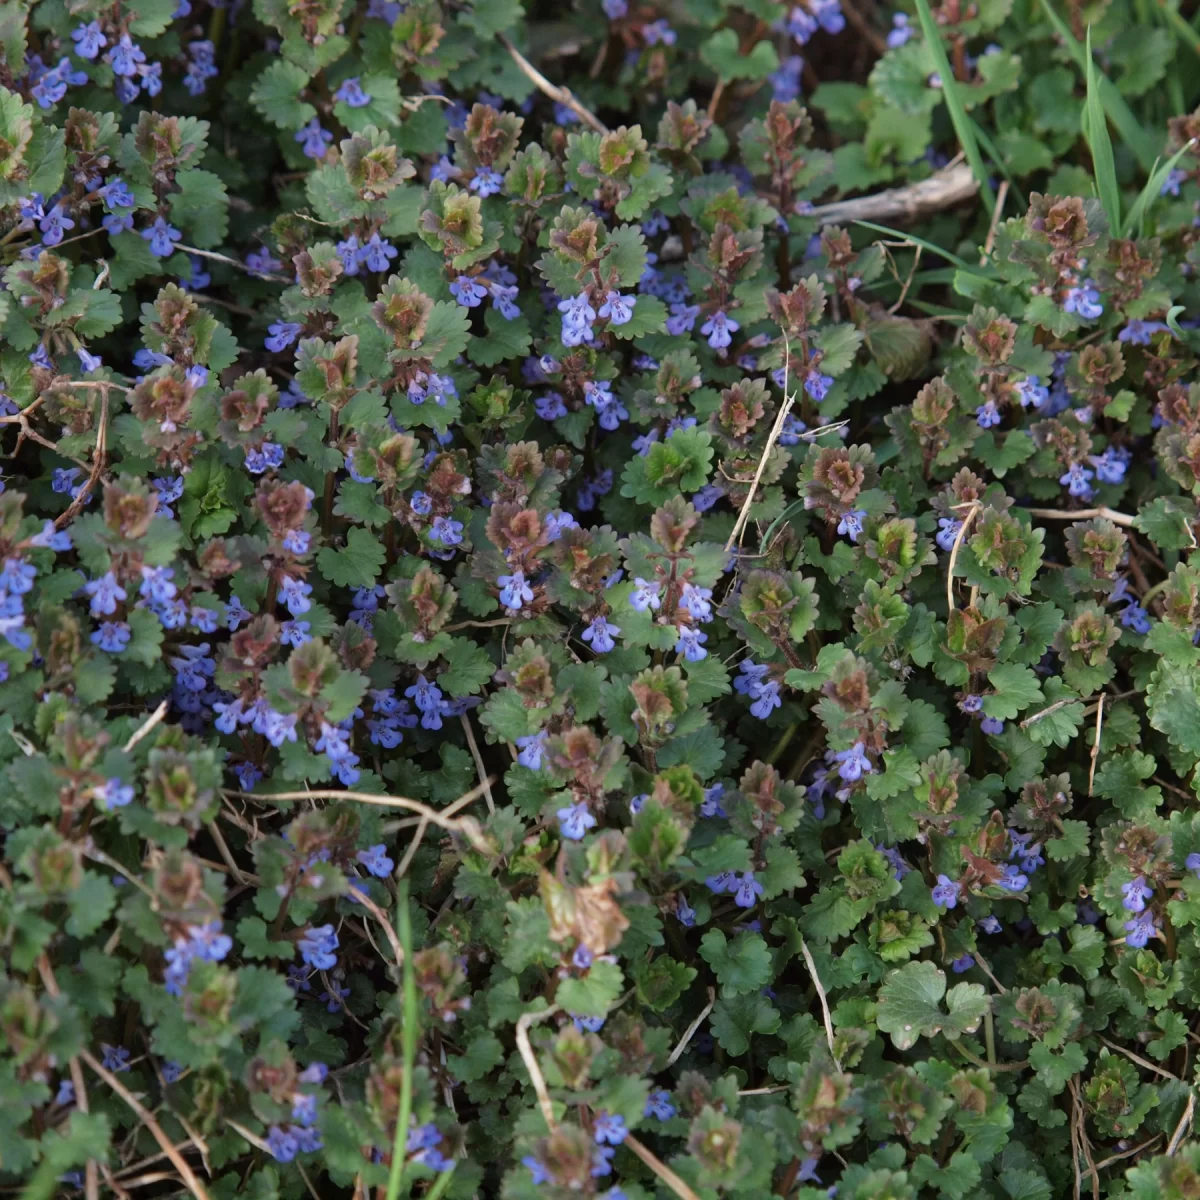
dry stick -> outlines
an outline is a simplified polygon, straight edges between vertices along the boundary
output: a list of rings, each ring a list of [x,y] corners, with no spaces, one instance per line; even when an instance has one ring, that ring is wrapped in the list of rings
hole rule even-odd
[[[1099,1040],[1110,1049],[1122,1054],[1138,1065],[1164,1078],[1177,1082],[1182,1082],[1178,1077],[1165,1069],[1157,1066],[1148,1060],[1098,1034]]]
[[[711,987],[707,989],[708,1002],[702,1011],[689,1026],[667,1060],[666,1066],[668,1067],[674,1064],[683,1053],[698,1029],[711,1012],[715,1004],[715,991]]]
[[[1029,508],[1024,510],[1032,517],[1056,520],[1081,520],[1103,518],[1125,527],[1134,527],[1136,518],[1131,515],[1120,512],[1107,507],[1098,507],[1071,511],[1065,511],[1053,509]]]
[[[362,892],[355,894],[355,902],[360,903],[372,914],[383,928],[392,948],[398,968],[403,968],[404,958],[403,949],[394,929],[391,920],[378,904]]]
[[[794,402],[795,394],[788,394],[788,378],[790,366],[790,344],[785,335],[784,394],[784,401],[771,430],[765,447],[760,459],[748,492],[724,549],[727,554],[737,542],[740,546],[740,539],[748,522],[750,509],[769,457],[780,434]]]
[[[125,752],[129,752],[153,730],[166,716],[170,703],[164,699],[128,740],[123,748]]]
[[[980,508],[979,501],[973,501],[957,532],[950,554],[946,590],[947,595],[948,615],[955,610],[953,595],[953,588],[954,570],[958,554],[963,540],[969,527]]]
[[[204,258],[231,266],[256,277],[266,280],[291,284],[294,280],[286,276],[267,273],[255,270],[243,262],[220,253],[177,244],[176,249]]]
[[[1127,1158],[1133,1157],[1159,1140],[1162,1135],[1157,1134],[1139,1145],[1109,1157],[1096,1164],[1096,1170],[1100,1171],[1117,1162]]]
[[[153,1115],[114,1075],[101,1065],[88,1050],[80,1050],[80,1056],[93,1072],[115,1092],[137,1115],[169,1159],[196,1200],[209,1200],[208,1193],[184,1158],[176,1149]]]
[[[478,822],[469,817],[453,818],[420,802],[402,797],[394,797],[346,790],[326,789],[315,789],[307,791],[259,794],[231,789],[223,791],[226,796],[234,796],[262,801],[337,800],[346,800],[383,807],[397,808],[418,813],[434,824],[449,831],[461,833],[474,841],[479,834]],[[489,778],[459,799],[455,805],[460,805],[483,794],[493,779]]]
[[[89,1113],[89,1103],[85,1079],[77,1056],[73,1056],[69,1061],[69,1069],[75,1093],[77,1110],[85,1114]],[[47,992],[53,997],[60,996],[60,991],[47,955],[43,954],[38,957],[37,965],[40,977]],[[85,1173],[85,1190],[86,1200],[98,1200],[99,1195],[97,1169],[96,1161],[89,1159],[86,1164]]]
[[[1020,723],[1020,728],[1025,729],[1056,711],[1068,705],[1087,703],[1083,698],[1073,697],[1061,700],[1034,714]]]
[[[848,223],[860,220],[887,222],[898,220],[914,221],[926,215],[955,205],[973,196],[978,191],[978,183],[969,165],[962,163],[937,172],[928,179],[914,184],[837,202],[816,206],[809,212],[797,215],[816,218],[826,225]]]
[[[1095,774],[1098,760],[1106,694],[1101,693],[1097,706],[1097,713],[1094,740],[1090,755],[1090,764],[1088,784],[1088,795],[1092,796]]]
[[[553,100],[566,106],[594,130],[602,134],[606,134],[610,131],[602,122],[576,99],[569,89],[553,84],[543,75],[517,50],[508,37],[501,33],[497,33],[497,40],[503,45],[518,67],[537,88]]]
[[[484,793],[489,813],[494,814],[496,810],[490,784],[478,745],[475,738],[468,713],[462,713],[460,718],[481,785],[484,789]]]
[[[1173,1156],[1191,1124],[1195,1108],[1195,1093],[1191,1092],[1185,1110],[1171,1138],[1166,1151],[1166,1156]]]
[[[815,987],[820,1002],[827,1041],[831,1059],[840,1074],[842,1068],[834,1047],[834,1036],[830,1011],[826,994],[818,974],[815,963],[805,941],[801,935],[800,940],[801,952]]]
[[[527,1012],[518,1019],[515,1036],[518,1048],[530,1077],[543,1116],[549,1130],[553,1133],[558,1127],[545,1079],[532,1048],[529,1037],[529,1028],[531,1024],[545,1020],[559,1011],[559,1005],[537,1012]]]
[[[101,387],[101,408],[96,443],[92,457],[92,467],[88,477],[71,502],[68,508],[56,518],[54,524],[56,529],[62,529],[82,510],[106,465],[107,457],[107,430],[109,411],[109,387]]]
[[[999,223],[1009,188],[1008,180],[1003,180],[998,189],[995,206],[985,243],[980,260],[980,266],[985,266],[992,251]]]
[[[700,1200],[697,1195],[684,1180],[683,1180],[632,1134],[627,1134],[623,1144],[630,1149],[682,1200]]]
[[[429,822],[422,816],[418,821],[417,829],[406,851],[395,872],[395,878],[403,878],[407,871],[415,854],[421,843],[427,830]]]

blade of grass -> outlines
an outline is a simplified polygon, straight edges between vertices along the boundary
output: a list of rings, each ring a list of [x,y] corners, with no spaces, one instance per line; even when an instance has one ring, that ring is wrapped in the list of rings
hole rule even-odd
[[[1125,218],[1121,234],[1126,237],[1136,226],[1140,235],[1144,233],[1145,218],[1150,205],[1160,196],[1162,187],[1172,170],[1185,153],[1196,143],[1192,140],[1178,150],[1164,163],[1157,163],[1141,193]]]
[[[1009,184],[1016,198],[1021,209],[1028,209],[1028,199],[1018,183],[1011,173],[998,149],[980,125],[970,118],[977,137],[982,148],[997,170]]]
[[[1144,170],[1148,172],[1152,170],[1157,156],[1157,147],[1154,139],[1141,125],[1118,90],[1107,78],[1100,76],[1098,82],[1099,96],[1105,111],[1120,135],[1123,142],[1135,156]],[[1087,57],[1085,50],[1073,36],[1067,26],[1052,7],[1049,0],[1040,0],[1044,11],[1079,68],[1086,71]]]
[[[995,202],[988,172],[981,156],[974,126],[967,113],[958,90],[958,84],[942,43],[939,29],[933,17],[928,0],[915,0],[924,37],[934,61],[935,68],[942,82],[942,92],[960,145],[979,184],[981,197],[989,214],[993,211]]]
[[[449,1170],[441,1174],[436,1181],[433,1187],[424,1195],[423,1200],[439,1200],[449,1188],[454,1173],[454,1169],[453,1165]]]
[[[1099,94],[1098,76],[1092,52],[1089,25],[1086,36],[1086,97],[1083,112],[1083,130],[1092,158],[1094,179],[1100,201],[1108,218],[1110,230],[1120,230],[1120,195],[1107,119]]]
[[[950,262],[959,268],[986,279],[996,279],[995,273],[990,273],[968,263],[952,253],[910,233],[900,231],[888,226],[866,221],[855,221],[854,224],[905,242],[913,244]]]
[[[412,934],[406,881],[402,880],[398,884],[397,907],[397,932],[403,953],[402,976],[402,1014],[403,1022],[401,1031],[403,1067],[399,1108],[386,1196],[388,1200],[399,1200],[407,1151],[408,1129],[412,1107],[412,1086],[417,1044],[417,996],[411,961],[412,947]]]
[[[1180,40],[1190,46],[1193,51],[1200,55],[1200,34],[1170,3],[1159,0],[1158,7],[1170,27]]]

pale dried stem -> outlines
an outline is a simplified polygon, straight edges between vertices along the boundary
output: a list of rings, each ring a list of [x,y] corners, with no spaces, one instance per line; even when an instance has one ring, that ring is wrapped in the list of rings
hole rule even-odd
[[[953,592],[954,571],[958,555],[963,541],[970,526],[979,510],[980,506],[979,501],[973,501],[957,532],[950,553],[946,587],[948,614],[955,611]]]
[[[496,810],[489,779],[473,730],[469,714],[463,713],[460,717],[471,755],[475,765],[478,778],[483,789],[489,813],[494,814]]]
[[[820,1003],[829,1052],[836,1069],[841,1073],[842,1068],[835,1050],[834,1037],[831,1015],[825,990],[821,982],[812,956],[802,936],[800,942],[801,953],[814,985]]]
[[[127,741],[123,748],[126,753],[132,751],[136,745],[152,732],[155,727],[162,722],[167,714],[169,707],[169,701],[164,699]]]
[[[689,1026],[667,1060],[666,1067],[674,1064],[684,1052],[696,1032],[711,1012],[715,1004],[715,991],[711,987],[707,989],[708,1002],[704,1008]]]
[[[532,1048],[529,1036],[529,1029],[532,1024],[545,1020],[559,1011],[558,1005],[538,1012],[528,1012],[521,1015],[517,1022],[515,1035],[517,1046],[529,1075],[544,1119],[548,1128],[552,1133],[557,1127],[557,1122],[544,1076]]]
[[[538,89],[553,100],[566,106],[595,131],[605,135],[609,132],[608,128],[593,114],[578,101],[569,89],[553,84],[524,57],[504,34],[498,32],[497,39],[505,48],[517,66]]]
[[[1172,1135],[1166,1151],[1167,1156],[1174,1155],[1190,1127],[1195,1112],[1195,1093],[1191,1092],[1185,1110]]]
[[[1054,509],[1030,508],[1024,510],[1031,516],[1044,519],[1073,521],[1102,518],[1124,527],[1134,527],[1136,517],[1105,507],[1066,511]]]
[[[1090,765],[1088,783],[1088,795],[1091,796],[1093,792],[1094,781],[1098,760],[1103,723],[1104,707],[1106,695],[1101,693],[1097,705],[1095,732],[1094,739],[1090,754]]]
[[[628,1134],[623,1143],[648,1167],[654,1172],[656,1176],[682,1200],[700,1200],[692,1188],[632,1134]]]
[[[121,1082],[118,1078],[101,1065],[88,1050],[80,1050],[80,1057],[101,1080],[134,1111],[171,1162],[188,1189],[197,1200],[209,1200],[208,1192],[163,1130],[154,1116]]]

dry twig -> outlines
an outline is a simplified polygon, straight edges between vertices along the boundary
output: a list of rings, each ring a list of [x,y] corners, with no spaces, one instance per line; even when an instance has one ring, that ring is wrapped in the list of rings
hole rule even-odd
[[[700,1200],[691,1187],[665,1164],[632,1134],[628,1134],[623,1144],[635,1153],[655,1174],[669,1188],[682,1200]]]
[[[817,218],[823,225],[844,224],[860,220],[878,222],[915,221],[929,214],[955,205],[973,196],[979,188],[969,164],[961,163],[947,168],[918,183],[850,199],[817,206],[803,216]]]
[[[1105,694],[1101,693],[1097,706],[1095,732],[1094,740],[1090,754],[1090,765],[1088,783],[1088,796],[1092,795],[1100,745],[1104,712]]]
[[[1167,1156],[1174,1155],[1190,1127],[1195,1108],[1195,1093],[1191,1092],[1185,1110],[1172,1135],[1166,1151]]]
[[[127,741],[123,748],[126,753],[130,752],[141,741],[166,717],[170,703],[164,699]]]
[[[715,991],[711,987],[707,989],[708,1002],[704,1008],[689,1026],[667,1060],[666,1066],[672,1066],[683,1053],[698,1029],[711,1012],[715,1004]]]
[[[489,813],[495,813],[496,809],[488,775],[476,740],[468,713],[463,713],[460,718],[476,769],[478,778],[483,789]]]
[[[545,1020],[559,1011],[558,1005],[538,1012],[528,1012],[521,1015],[517,1022],[515,1035],[518,1048],[530,1077],[543,1116],[549,1130],[553,1132],[557,1127],[557,1122],[545,1079],[532,1048],[529,1037],[529,1029],[532,1024]]]
[[[1055,520],[1082,520],[1102,518],[1124,527],[1134,527],[1136,517],[1105,507],[1067,511],[1055,509],[1029,508],[1024,510],[1032,517]]]
[[[566,106],[594,130],[605,135],[610,131],[602,122],[576,99],[569,89],[553,84],[524,57],[504,34],[498,33],[497,38],[511,56],[518,67],[535,86],[551,99]]]
[[[821,1008],[828,1046],[831,1058],[838,1072],[842,1071],[841,1065],[835,1050],[833,1028],[826,993],[818,975],[815,963],[804,939],[800,937],[800,944],[801,952],[817,993]]]
[[[980,506],[979,501],[972,501],[969,510],[963,519],[958,530],[950,553],[947,578],[947,596],[948,614],[955,610],[953,591],[954,570],[961,545],[971,524],[979,510]]]
[[[112,1089],[137,1115],[176,1169],[188,1189],[197,1200],[209,1200],[208,1193],[189,1165],[170,1140],[154,1116],[121,1082],[118,1078],[101,1065],[88,1050],[80,1050],[80,1057],[96,1075]]]

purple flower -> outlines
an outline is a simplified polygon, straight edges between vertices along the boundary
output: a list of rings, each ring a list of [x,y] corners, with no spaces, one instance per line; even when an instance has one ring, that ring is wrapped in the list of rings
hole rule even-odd
[[[985,716],[981,721],[980,728],[985,735],[998,736],[1003,733],[1004,727],[1004,722],[997,718],[989,717]]]
[[[115,1046],[105,1043],[100,1043],[103,1056],[102,1064],[105,1069],[115,1074],[130,1070],[130,1063],[131,1051],[121,1046]]]
[[[595,653],[600,654],[608,653],[616,647],[614,636],[621,633],[620,627],[609,624],[605,616],[599,615],[592,619],[588,626],[581,635],[583,641],[588,642]]]
[[[1141,912],[1132,919],[1124,924],[1126,935],[1126,945],[1132,948],[1141,948],[1145,947],[1150,937],[1157,933],[1157,926],[1154,914],[1150,910]]]
[[[1060,485],[1067,487],[1069,494],[1074,497],[1085,499],[1091,498],[1093,490],[1089,482],[1096,474],[1079,463],[1069,465],[1067,470],[1059,479]]]
[[[334,99],[346,104],[349,108],[359,108],[367,106],[371,101],[371,96],[362,90],[359,77],[352,77],[347,79],[342,83],[334,94]]]
[[[482,166],[477,168],[467,188],[482,197],[488,197],[494,195],[500,191],[503,185],[503,174],[491,168]]]
[[[839,763],[838,773],[841,779],[848,782],[854,782],[860,779],[864,773],[873,773],[874,768],[865,753],[865,747],[863,742],[856,742],[852,748],[838,752],[834,756],[834,761]]]
[[[394,870],[394,861],[386,854],[386,848],[383,843],[379,843],[357,853],[356,858],[368,871],[372,875],[379,878],[387,878],[391,876]]]
[[[476,278],[460,274],[450,285],[450,291],[460,306],[471,308],[478,306],[488,295],[488,291],[485,285]]]
[[[136,74],[138,65],[146,61],[145,54],[137,44],[133,42],[128,34],[122,34],[117,45],[110,51],[109,58],[110,64],[115,75],[125,77],[131,77]]]
[[[105,653],[120,653],[126,649],[131,639],[131,631],[129,625],[125,622],[103,622],[99,630],[91,634],[90,641]]]
[[[740,330],[740,325],[723,311],[718,310],[704,322],[700,330],[701,335],[706,337],[710,346],[715,350],[722,351],[728,348],[732,341],[732,333]]]
[[[358,253],[358,261],[372,272],[383,272],[389,269],[390,261],[397,257],[398,251],[391,243],[381,238],[377,231],[361,248]]]
[[[735,904],[743,909],[753,907],[759,897],[763,895],[765,890],[762,884],[756,880],[753,871],[747,871],[736,881],[736,887],[731,885],[728,890],[733,891]]]
[[[999,425],[1002,420],[1002,416],[994,400],[990,399],[976,409],[978,425],[985,430]]]
[[[1063,302],[1063,310],[1067,313],[1072,313],[1087,321],[1094,320],[1100,317],[1104,311],[1100,296],[1092,280],[1088,279],[1080,285],[1068,289]]]
[[[303,154],[307,157],[314,159],[323,159],[328,146],[333,140],[333,134],[322,128],[317,117],[313,117],[303,128],[294,135],[294,140],[301,145]]]
[[[296,944],[300,951],[304,962],[316,970],[331,970],[337,963],[335,951],[339,948],[338,938],[334,928],[331,924],[309,928]]]
[[[1013,892],[1024,890],[1028,885],[1028,878],[1016,865],[1010,864],[1004,868],[1002,877],[998,882],[1000,887]]]
[[[182,235],[179,230],[167,223],[160,215],[150,227],[141,231],[141,237],[148,242],[151,253],[156,257],[167,257],[172,253],[174,248],[172,243],[180,241]]]
[[[277,1161],[285,1163],[293,1160],[299,1151],[299,1145],[297,1139],[289,1130],[276,1125],[270,1125],[265,1141],[267,1149]]]
[[[125,806],[132,802],[134,795],[134,787],[125,784],[118,778],[108,778],[105,783],[92,788],[92,798],[106,810]]]
[[[615,1146],[623,1143],[628,1133],[623,1117],[617,1114],[610,1114],[603,1111],[597,1114],[593,1129],[593,1135],[596,1143],[605,1143]]]
[[[680,302],[671,303],[671,315],[667,320],[665,324],[666,331],[673,336],[680,336],[685,333],[691,332],[700,313],[700,305],[690,305]]]
[[[632,318],[636,297],[625,297],[614,291],[608,291],[605,297],[604,303],[598,311],[599,317],[609,319],[613,325],[622,325],[628,323]]]
[[[307,598],[312,592],[312,585],[300,580],[285,575],[281,579],[278,592],[278,596],[293,617],[299,616],[311,609],[311,601]]]
[[[563,314],[562,320],[561,339],[564,345],[573,347],[593,340],[592,324],[597,315],[590,303],[587,292],[581,293],[558,303],[557,310]]]
[[[1040,376],[1030,375],[1015,384],[1015,390],[1022,407],[1027,408],[1031,406],[1036,409],[1040,409],[1049,398],[1049,389],[1040,385]]]
[[[534,596],[532,589],[526,581],[523,571],[517,570],[511,574],[498,576],[497,582],[500,587],[499,598],[501,604],[511,612],[518,612],[527,604],[532,603]]]
[[[706,634],[698,629],[682,626],[677,626],[677,635],[678,639],[674,648],[675,652],[682,655],[687,662],[698,662],[707,657],[708,652],[703,648],[703,644],[708,640]]]
[[[843,515],[837,527],[837,532],[850,538],[851,542],[857,542],[858,536],[863,532],[863,521],[867,514],[865,510],[853,510]]]
[[[72,39],[76,42],[76,52],[80,57],[90,60],[96,58],[102,48],[107,46],[108,42],[104,35],[98,22],[94,20],[87,24],[78,26],[71,34]]]
[[[756,697],[749,710],[752,715],[761,720],[767,719],[774,708],[781,707],[780,683],[774,679],[763,684],[758,688]]]
[[[645,1105],[644,1116],[653,1117],[661,1121],[669,1120],[676,1115],[677,1110],[670,1100],[670,1093],[664,1089],[657,1089],[650,1092]]]
[[[939,529],[935,537],[936,542],[940,549],[948,553],[953,549],[953,544],[962,525],[961,521],[951,517],[941,517],[939,521]]]
[[[516,744],[519,750],[517,762],[530,769],[536,771],[542,769],[546,740],[548,736],[547,732],[543,730],[532,735],[516,738]]]
[[[1179,196],[1181,186],[1188,177],[1187,172],[1177,167],[1171,169],[1160,188],[1160,195]]]
[[[75,222],[64,214],[61,201],[52,207],[39,222],[39,228],[43,235],[43,241],[46,246],[53,246],[59,244],[63,240],[64,232],[75,227]]]
[[[570,840],[581,840],[589,829],[593,828],[597,823],[596,819],[590,812],[585,803],[581,802],[557,810],[556,815],[559,821],[561,835]]]
[[[114,615],[118,602],[124,601],[127,597],[126,591],[120,587],[111,571],[98,579],[85,584],[84,591],[90,598],[90,610],[93,617]]]
[[[909,18],[907,14],[901,12],[893,14],[892,21],[893,27],[887,36],[886,41],[888,48],[897,48],[903,45],[914,35],[915,31],[909,24]]]
[[[975,965],[975,959],[970,953],[965,953],[961,956],[951,962],[951,968],[957,975],[965,972]]]
[[[1131,319],[1118,335],[1118,341],[1131,344],[1144,346],[1150,344],[1154,334],[1165,332],[1170,333],[1170,327],[1163,322]]]
[[[647,44],[651,46],[660,44],[669,46],[674,45],[678,37],[665,19],[658,19],[644,26],[642,32]]]
[[[1200,853],[1193,852],[1189,854],[1185,860],[1185,868],[1192,873],[1198,878],[1200,878]]]
[[[269,336],[265,340],[265,348],[272,352],[282,352],[295,342],[301,331],[302,327],[300,323],[284,322],[275,322],[268,326]]]
[[[934,904],[949,909],[955,908],[960,898],[961,892],[960,884],[952,880],[944,874],[938,874],[937,879],[937,884],[931,891],[931,896]]]
[[[1133,880],[1121,886],[1121,890],[1123,897],[1123,908],[1132,913],[1141,913],[1145,908],[1145,900],[1153,896],[1153,888],[1148,885],[1143,876],[1139,875]]]

